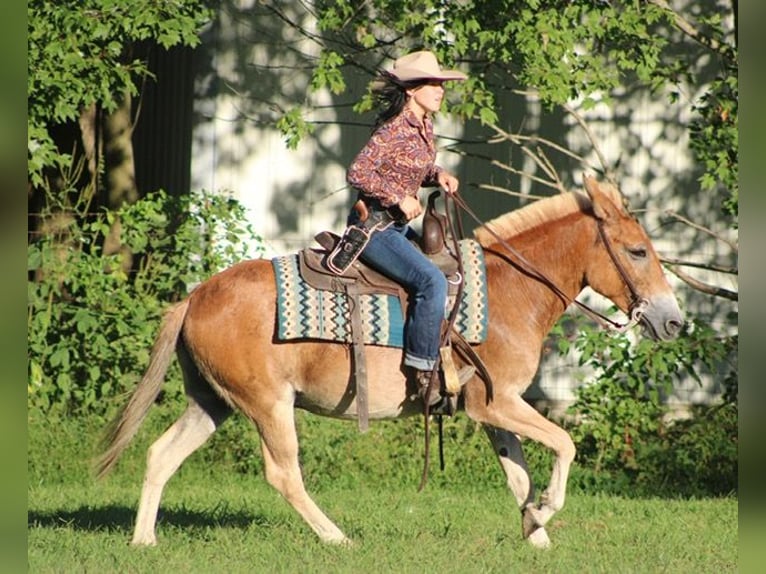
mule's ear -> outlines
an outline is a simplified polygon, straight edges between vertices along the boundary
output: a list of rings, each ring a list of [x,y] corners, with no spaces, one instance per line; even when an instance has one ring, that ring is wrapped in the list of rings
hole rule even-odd
[[[601,183],[597,181],[594,177],[583,174],[583,180],[585,189],[590,199],[594,216],[598,219],[602,220],[606,220],[617,215],[621,209],[614,203],[609,195],[602,190]]]

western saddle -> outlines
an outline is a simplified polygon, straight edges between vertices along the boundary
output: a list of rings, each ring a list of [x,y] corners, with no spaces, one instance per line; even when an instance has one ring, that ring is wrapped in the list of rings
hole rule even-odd
[[[326,260],[341,238],[337,235],[328,231],[322,231],[314,237],[321,248],[306,248],[298,253],[300,274],[306,283],[319,290],[345,293],[349,301],[355,380],[355,389],[360,432],[367,431],[369,424],[369,417],[367,397],[367,374],[364,350],[364,338],[359,298],[361,294],[382,293],[399,298],[402,310],[406,317],[408,293],[403,286],[368,266],[358,259],[341,276],[327,269]],[[462,279],[461,261],[446,245],[447,230],[446,216],[438,213],[434,202],[440,193],[436,191],[429,196],[419,246],[423,253],[439,267],[448,279],[450,306],[454,305]]]

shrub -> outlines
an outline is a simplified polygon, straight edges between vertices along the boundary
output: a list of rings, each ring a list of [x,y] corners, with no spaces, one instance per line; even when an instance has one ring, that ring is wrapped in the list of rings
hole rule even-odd
[[[104,212],[92,217],[71,217],[64,233],[43,235],[28,245],[28,407],[46,412],[55,408],[70,413],[102,413],[109,408],[104,399],[132,390],[148,362],[150,351],[165,305],[181,298],[198,282],[260,248],[259,240],[246,222],[244,208],[235,201],[220,195],[205,193],[176,198],[159,191],[116,212]],[[124,253],[105,255],[103,249],[104,239],[119,220],[121,245],[131,252],[133,263],[129,271],[123,269]],[[171,376],[179,376],[175,365]]]
[[[674,342],[657,342],[644,339],[634,345],[624,334],[584,330],[574,343],[581,353],[580,364],[586,364],[593,370],[594,378],[576,390],[576,402],[568,409],[573,421],[570,431],[578,449],[577,462],[585,471],[581,478],[585,487],[601,484],[609,492],[620,491],[656,495],[721,495],[735,491],[737,479],[737,336],[720,336],[700,321],[696,321]],[[699,406],[693,409],[689,420],[666,423],[668,411],[665,400],[677,376],[688,375],[699,381],[703,371],[723,380],[722,404],[715,406]]]
[[[737,493],[738,465],[738,409],[736,403],[724,403],[719,405],[694,407],[691,418],[673,421],[653,439],[637,447],[635,482],[643,491],[666,492],[681,496],[721,496]]]

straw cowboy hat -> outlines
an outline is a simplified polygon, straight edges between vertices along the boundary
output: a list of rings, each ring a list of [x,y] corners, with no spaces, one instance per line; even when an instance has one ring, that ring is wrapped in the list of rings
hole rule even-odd
[[[456,70],[442,70],[439,65],[436,57],[431,51],[417,51],[401,57],[395,60],[393,69],[388,72],[400,81],[428,80],[455,81],[466,80],[467,76],[463,73]]]

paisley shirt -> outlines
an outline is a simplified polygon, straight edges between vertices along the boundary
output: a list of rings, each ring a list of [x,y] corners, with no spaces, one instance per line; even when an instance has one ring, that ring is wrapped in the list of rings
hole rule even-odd
[[[436,151],[434,142],[433,125],[429,117],[425,117],[422,124],[412,110],[405,108],[401,113],[388,121],[377,129],[349,167],[347,173],[347,182],[358,190],[364,195],[378,199],[383,207],[389,207],[402,201],[407,195],[416,196],[421,186],[437,186],[437,175],[443,170],[435,164]]]

